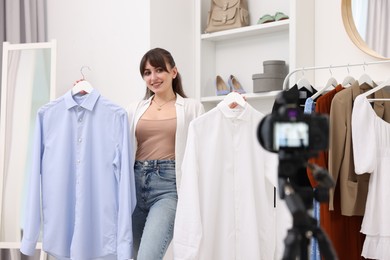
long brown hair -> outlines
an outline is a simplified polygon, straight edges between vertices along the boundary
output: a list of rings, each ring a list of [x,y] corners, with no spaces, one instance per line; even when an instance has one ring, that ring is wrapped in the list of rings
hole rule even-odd
[[[140,73],[143,78],[145,67],[147,62],[154,67],[158,68],[162,68],[164,71],[168,72],[166,64],[168,63],[172,69],[175,67],[175,62],[171,54],[167,50],[160,48],[154,48],[145,53],[141,60],[139,70],[140,68]],[[182,81],[179,72],[178,72],[176,77],[173,79],[172,84],[173,91],[183,97],[187,97],[184,92],[182,85]],[[146,92],[144,98],[147,99],[155,93],[148,88],[146,88]]]

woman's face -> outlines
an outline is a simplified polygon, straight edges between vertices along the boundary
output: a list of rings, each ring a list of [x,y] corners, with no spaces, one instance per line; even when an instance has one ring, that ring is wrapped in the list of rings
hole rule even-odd
[[[171,68],[169,64],[166,64],[166,65],[168,72],[163,69],[164,68],[158,67],[154,67],[148,62],[146,62],[145,68],[143,74],[143,78],[146,83],[147,87],[156,94],[168,93],[166,92],[171,91],[172,91],[172,83],[173,79],[177,76],[177,71],[176,67],[172,68]]]

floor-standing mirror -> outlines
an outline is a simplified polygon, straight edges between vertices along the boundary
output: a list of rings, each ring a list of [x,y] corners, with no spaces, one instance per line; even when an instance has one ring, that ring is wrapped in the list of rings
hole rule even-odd
[[[3,43],[3,49],[0,116],[0,250],[0,260],[3,254],[8,253],[7,259],[20,259],[18,248],[21,240],[23,225],[23,208],[27,177],[27,173],[30,166],[31,146],[32,137],[34,130],[37,109],[55,97],[56,41],[41,43],[17,44]],[[5,253],[6,248],[15,249]]]

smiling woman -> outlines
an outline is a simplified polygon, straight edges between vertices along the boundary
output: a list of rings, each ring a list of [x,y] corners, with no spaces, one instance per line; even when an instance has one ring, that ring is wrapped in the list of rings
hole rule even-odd
[[[345,28],[350,38],[356,46],[364,52],[374,57],[382,59],[390,59],[390,12],[390,3],[386,0],[377,0],[373,1],[363,0],[342,0],[342,17]]]

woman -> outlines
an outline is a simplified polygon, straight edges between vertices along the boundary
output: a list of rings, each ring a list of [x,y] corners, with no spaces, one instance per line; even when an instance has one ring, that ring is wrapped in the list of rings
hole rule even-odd
[[[169,52],[159,47],[148,51],[143,57],[140,63],[140,72],[147,86],[146,93],[144,99],[128,111],[130,120],[131,136],[134,140],[134,157],[135,161],[134,168],[136,183],[137,205],[133,214],[133,230],[135,255],[138,260],[152,260],[162,259],[173,236],[173,230],[177,201],[177,192],[180,181],[182,160],[185,148],[189,123],[195,118],[204,112],[203,104],[193,99],[187,98],[183,91],[181,78],[173,58]]]

